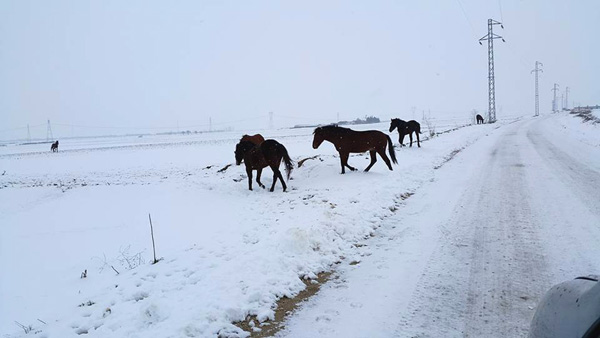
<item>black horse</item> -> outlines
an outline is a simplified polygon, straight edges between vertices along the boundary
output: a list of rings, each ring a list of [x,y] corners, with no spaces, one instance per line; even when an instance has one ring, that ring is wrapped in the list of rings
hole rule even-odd
[[[59,142],[58,140],[54,142],[51,145],[51,151],[54,152],[58,152],[58,148]]]
[[[390,137],[383,132],[374,130],[366,131],[355,131],[351,129],[340,127],[336,125],[318,127],[314,130],[313,147],[316,150],[324,140],[331,142],[339,153],[340,157],[342,174],[345,174],[345,167],[347,167],[352,171],[358,170],[348,164],[349,153],[362,153],[368,151],[370,152],[371,162],[364,171],[368,172],[372,166],[377,162],[376,154],[379,154],[390,170],[393,170],[390,160],[385,153],[387,147],[393,163],[397,164],[394,148]]]
[[[484,119],[481,115],[477,114],[476,116],[477,124],[481,124],[479,123],[483,124],[484,123]]]
[[[412,147],[413,140],[412,133],[414,132],[416,135],[418,147],[420,147],[420,136],[419,138],[420,130],[420,125],[416,120],[411,120],[407,122],[397,118],[395,119],[391,119],[391,123],[390,125],[389,132],[392,132],[396,127],[399,134],[399,141],[401,148],[403,145],[403,140],[405,135],[409,135],[410,139],[410,147]]]
[[[260,181],[262,169],[268,166],[273,170],[273,181],[270,190],[272,193],[279,177],[285,193],[287,187],[279,169],[280,164],[283,159],[288,179],[289,180],[293,167],[293,163],[288,154],[286,148],[275,140],[269,139],[257,145],[249,141],[241,141],[237,144],[235,152],[236,164],[240,165],[243,160],[246,167],[246,171],[248,176],[249,190],[252,190],[252,170],[257,170],[257,174],[256,181],[261,188],[266,188]]]

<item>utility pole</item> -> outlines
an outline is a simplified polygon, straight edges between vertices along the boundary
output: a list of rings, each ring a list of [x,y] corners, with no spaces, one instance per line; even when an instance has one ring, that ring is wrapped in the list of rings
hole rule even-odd
[[[566,107],[564,99],[564,94],[561,94],[561,110],[565,109]]]
[[[212,117],[209,117],[209,132],[212,132]]]
[[[47,120],[47,136],[46,141],[49,142],[51,140],[53,140],[53,136],[51,126],[50,120]]]
[[[568,109],[568,97],[570,92],[570,88],[568,87],[566,87],[565,92],[565,108]]]
[[[555,113],[557,112],[557,108],[556,97],[557,92],[559,89],[559,85],[555,83],[552,89],[553,93],[554,91],[552,104],[553,112]]]
[[[496,122],[495,92],[494,64],[493,43],[493,39],[502,39],[503,43],[505,40],[500,36],[493,33],[493,25],[499,25],[504,28],[501,23],[492,19],[488,19],[488,34],[478,40],[481,46],[483,41],[488,41],[488,90],[489,88],[488,101],[489,105],[488,112],[488,123],[492,123]]]
[[[28,123],[27,126],[27,141],[30,142],[31,142],[31,140],[30,127]]]
[[[269,129],[273,129],[274,128],[273,121],[273,112],[269,112]]]
[[[544,71],[538,66],[543,66],[542,62],[536,61],[535,64],[535,69],[531,71],[531,73],[535,73],[535,111],[534,116],[539,116],[539,100],[538,79],[538,73]]]
[[[339,112],[337,112],[336,118],[336,122],[337,124],[340,120],[339,116]]]

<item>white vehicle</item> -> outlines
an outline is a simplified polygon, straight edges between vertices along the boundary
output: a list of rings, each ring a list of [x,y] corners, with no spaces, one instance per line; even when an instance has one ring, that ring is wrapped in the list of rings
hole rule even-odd
[[[585,277],[578,277],[573,280],[557,284],[548,291],[538,304],[536,312],[532,321],[529,336],[531,338],[565,338],[569,337],[594,338],[600,337],[600,276],[592,275]]]

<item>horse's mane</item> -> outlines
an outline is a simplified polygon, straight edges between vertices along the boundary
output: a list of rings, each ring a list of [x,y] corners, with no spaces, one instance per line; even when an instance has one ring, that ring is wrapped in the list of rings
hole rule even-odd
[[[313,134],[323,131],[326,132],[337,133],[341,133],[343,134],[348,133],[353,131],[352,129],[338,126],[337,124],[330,124],[332,125],[327,125],[318,127],[314,130]]]

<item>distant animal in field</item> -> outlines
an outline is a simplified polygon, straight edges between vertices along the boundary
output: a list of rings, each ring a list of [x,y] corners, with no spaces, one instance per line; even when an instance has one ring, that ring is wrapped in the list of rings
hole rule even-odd
[[[240,141],[247,141],[251,142],[256,145],[258,145],[265,141],[264,137],[260,134],[257,134],[253,135],[243,135]]]
[[[284,193],[287,187],[279,169],[280,165],[283,160],[288,180],[289,180],[293,167],[293,162],[290,158],[286,148],[279,142],[269,139],[257,145],[249,141],[241,141],[237,144],[235,152],[236,164],[240,165],[242,161],[245,163],[248,180],[249,190],[252,190],[252,171],[255,170],[257,171],[256,181],[261,188],[265,188],[260,179],[263,168],[269,166],[273,172],[273,181],[270,190],[272,193],[278,178],[281,182]]]
[[[394,164],[398,163],[397,162],[393,145],[389,136],[382,132],[374,130],[366,131],[355,131],[351,129],[337,126],[337,125],[317,127],[314,131],[313,148],[316,149],[325,141],[333,143],[340,156],[342,174],[345,174],[345,166],[352,171],[358,170],[348,164],[349,153],[357,153],[370,152],[371,162],[364,171],[368,172],[377,161],[376,154],[379,154],[390,170],[393,170],[391,163],[385,152],[388,146],[389,154]]]
[[[405,135],[409,135],[410,141],[410,147],[412,147],[413,140],[412,133],[414,132],[416,135],[418,147],[420,147],[420,136],[419,138],[420,130],[420,125],[416,120],[405,121],[395,118],[397,119],[391,119],[391,123],[390,125],[389,132],[392,132],[396,127],[399,134],[399,141],[401,148],[403,145],[403,140]]]
[[[54,142],[51,145],[51,151],[54,152],[58,152],[58,148],[59,142],[58,140]]]
[[[477,124],[484,124],[484,119],[481,115],[477,114],[476,117]]]

